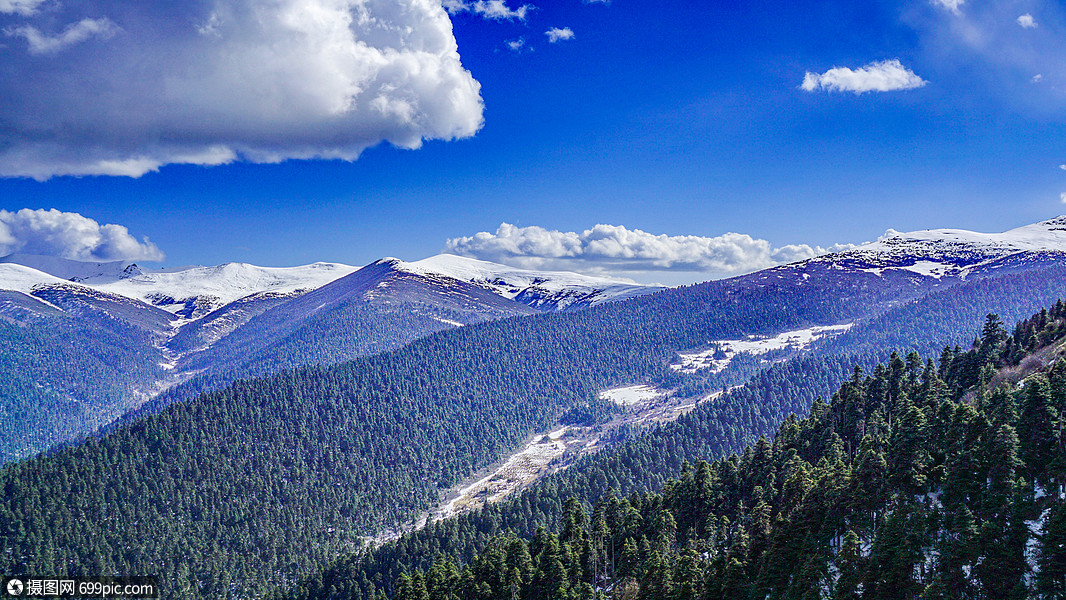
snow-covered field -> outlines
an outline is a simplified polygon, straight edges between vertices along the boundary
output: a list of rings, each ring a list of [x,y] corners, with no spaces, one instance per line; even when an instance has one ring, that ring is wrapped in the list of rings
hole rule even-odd
[[[600,398],[622,406],[630,406],[658,398],[664,395],[662,392],[647,385],[634,385],[632,386],[621,387],[604,390],[599,393]]]
[[[689,374],[708,369],[712,372],[718,372],[725,368],[736,355],[743,353],[757,355],[780,349],[789,348],[800,350],[808,348],[812,342],[830,335],[837,335],[849,329],[852,324],[827,326],[817,326],[805,329],[784,332],[772,337],[759,337],[751,336],[742,340],[722,340],[711,342],[708,349],[686,353],[679,353],[682,363],[671,365],[671,369]]]

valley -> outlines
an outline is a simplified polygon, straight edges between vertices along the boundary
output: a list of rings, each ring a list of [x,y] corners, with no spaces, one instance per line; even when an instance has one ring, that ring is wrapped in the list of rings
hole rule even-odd
[[[699,398],[682,398],[671,392],[658,390],[648,385],[635,385],[600,391],[600,397],[619,405],[623,409],[605,422],[591,426],[567,425],[531,436],[518,450],[486,468],[481,470],[450,489],[442,492],[442,501],[433,508],[420,514],[418,518],[397,528],[390,528],[362,539],[368,547],[376,547],[424,527],[428,522],[451,518],[509,498],[548,476],[565,470],[578,460],[609,448],[620,439],[623,428],[634,428],[629,434],[639,430],[671,422],[702,404],[720,397],[725,391],[715,392]]]

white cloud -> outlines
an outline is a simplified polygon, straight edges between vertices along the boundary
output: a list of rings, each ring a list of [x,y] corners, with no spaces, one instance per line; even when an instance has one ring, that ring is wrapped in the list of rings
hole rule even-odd
[[[478,14],[490,19],[503,20],[503,19],[510,20],[515,19],[524,20],[530,7],[529,5],[523,5],[513,10],[509,8],[503,0],[479,0],[473,4],[473,11]]]
[[[883,92],[912,89],[924,86],[927,82],[923,80],[912,71],[903,66],[898,59],[870,63],[855,70],[845,67],[835,67],[821,74],[807,72],[800,87],[805,91],[812,92],[820,89],[830,91],[849,91],[858,94],[874,91]]]
[[[933,3],[957,15],[961,14],[960,8],[965,2],[965,0],[932,0]]]
[[[844,250],[853,246],[838,245],[828,249],[806,245],[790,245],[776,248],[768,241],[737,233],[728,233],[714,237],[657,235],[621,226],[600,224],[581,232],[563,232],[535,226],[520,227],[503,222],[494,233],[486,232],[446,240],[445,252],[529,268],[569,270],[593,274],[635,277],[666,271],[698,272],[709,276],[725,276],[754,271],[776,265],[805,259],[832,251]]]
[[[31,54],[46,54],[55,53],[94,37],[106,40],[118,33],[119,29],[113,22],[106,18],[96,19],[87,18],[65,28],[60,34],[53,36],[43,34],[34,26],[24,26],[5,30],[6,35],[25,38],[28,43],[28,49]]]
[[[443,6],[452,15],[464,12],[471,12],[479,15],[487,19],[498,20],[525,20],[528,12],[535,7],[528,5],[522,5],[515,9],[509,8],[504,0],[478,0],[474,2],[465,2],[461,0],[443,0]]]
[[[549,43],[554,43],[565,40],[570,40],[574,38],[574,32],[568,27],[563,28],[552,28],[546,31],[545,34],[549,39]]]
[[[1038,24],[1032,15],[1027,13],[1022,15],[1017,18],[1017,22],[1021,27],[1029,29],[1036,28]]]
[[[47,0],[0,0],[0,14],[17,14],[27,16],[34,14],[37,10],[37,7]]]
[[[1060,194],[1060,199],[1065,205],[1066,203],[1066,192],[1064,192]]]
[[[450,20],[440,3],[432,0],[215,0],[211,3],[116,0],[48,2],[48,11],[37,10],[39,2],[0,0],[0,30],[26,38],[29,45],[7,44],[0,47],[0,176],[26,176],[42,179],[57,175],[140,175],[171,163],[213,165],[239,160],[262,162],[317,158],[355,160],[364,149],[385,141],[401,148],[418,148],[424,140],[471,137],[482,125],[483,108],[479,84],[461,64]],[[69,52],[71,44],[93,44],[91,51]]]
[[[525,38],[518,38],[518,39],[507,41],[506,44],[509,49],[516,52],[520,52],[525,45]]]
[[[1059,165],[1059,167],[1061,170],[1066,170],[1066,164],[1063,164]]]
[[[1041,74],[1036,74],[1030,79],[1031,83],[1038,83],[1042,81],[1043,79],[1043,75]]]
[[[68,259],[94,261],[129,260],[161,261],[164,257],[163,252],[146,238],[139,241],[131,235],[126,227],[114,224],[101,225],[96,221],[76,213],[47,210],[22,209],[16,212],[0,210],[0,256],[18,252],[22,253],[57,256]]]

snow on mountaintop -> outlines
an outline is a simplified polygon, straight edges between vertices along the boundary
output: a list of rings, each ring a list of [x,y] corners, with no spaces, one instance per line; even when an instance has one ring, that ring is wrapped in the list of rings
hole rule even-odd
[[[765,273],[778,273],[782,270],[792,270],[799,265],[804,271],[813,267],[832,270],[863,271],[884,277],[889,273],[908,275],[912,274],[939,279],[946,277],[965,279],[973,273],[1004,273],[1003,269],[1017,269],[1020,265],[1062,261],[1066,254],[1066,216],[1058,216],[1050,220],[997,233],[982,233],[960,229],[929,229],[904,233],[890,229],[878,240],[838,253],[812,258],[793,265],[779,266]]]
[[[14,263],[0,262],[0,289],[17,291],[26,294],[31,294],[35,286],[44,285],[53,285],[57,284],[70,285],[70,282],[33,268]]]
[[[22,265],[50,275],[62,280],[80,282],[92,281],[97,282],[114,281],[142,273],[141,269],[131,262],[127,261],[93,262],[86,262],[49,256],[24,254],[12,254],[0,258],[0,263]]]
[[[314,289],[356,271],[358,267],[335,263],[318,262],[308,265],[293,267],[261,267],[243,263],[231,263],[210,267],[193,267],[175,271],[145,271],[135,276],[93,286],[99,289],[154,304],[175,312],[191,299],[199,299],[204,306],[196,311],[202,314],[252,294],[265,292],[290,293]]]
[[[0,257],[0,289],[9,289],[29,293],[36,284],[77,284],[82,287],[145,302],[186,318],[197,318],[234,301],[258,293],[288,294],[314,289],[356,271],[359,267],[322,262],[296,267],[262,267],[240,263],[231,263],[210,267],[195,266],[153,270],[140,269],[136,264],[124,261],[102,262],[82,262],[55,257],[19,254]]]
[[[444,276],[469,282],[492,291],[504,297],[521,301],[542,308],[552,305],[556,308],[564,308],[572,304],[588,306],[608,301],[625,299],[649,293],[663,288],[626,282],[608,278],[588,276],[570,272],[525,270],[485,261],[447,254],[442,254],[414,262],[400,264],[403,270],[427,276]]]
[[[0,265],[21,267],[0,272],[0,289],[27,290],[37,283],[78,283],[86,287],[141,301],[164,309],[185,319],[196,319],[237,300],[257,294],[291,294],[317,289],[362,269],[357,266],[322,262],[296,267],[262,267],[241,263],[231,263],[210,267],[199,266],[149,270],[127,262],[89,263],[44,256],[12,255],[0,259]],[[627,298],[655,291],[661,288],[627,283],[605,278],[584,276],[572,273],[528,271],[488,262],[449,255],[441,255],[410,263],[394,258],[382,258],[363,269],[385,268],[433,279],[444,278],[468,282],[502,297],[544,310],[554,310],[596,304],[610,300]],[[32,272],[39,273],[44,279],[33,279]]]
[[[613,279],[583,275],[571,272],[555,271],[536,271],[520,269],[496,263],[448,254],[442,254],[406,264],[413,270],[420,270],[425,274],[444,274],[461,280],[490,282],[500,279],[521,281],[528,285],[541,285],[553,291],[558,291],[571,286],[598,287],[620,286],[629,287],[648,287]]]
[[[1057,216],[1050,220],[1020,227],[999,233],[981,233],[959,229],[929,229],[904,233],[890,229],[878,240],[841,253],[835,256],[862,258],[911,258],[917,261],[928,260],[958,264],[968,264],[976,260],[999,258],[1021,252],[1066,252],[1066,216]]]

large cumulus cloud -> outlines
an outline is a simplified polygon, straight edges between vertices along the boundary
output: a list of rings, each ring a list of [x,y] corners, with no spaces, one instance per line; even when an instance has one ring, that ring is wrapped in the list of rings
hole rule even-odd
[[[558,269],[642,279],[654,278],[654,273],[668,271],[697,273],[713,277],[740,274],[852,247],[838,244],[831,248],[813,247],[805,244],[774,247],[769,241],[738,233],[727,233],[715,237],[655,234],[622,226],[601,224],[580,232],[563,232],[535,226],[519,227],[504,222],[493,232],[483,232],[447,240],[445,247],[446,252],[533,269]]]
[[[454,139],[473,135],[483,123],[479,83],[462,67],[450,21],[439,0],[191,0],[180,2],[146,2],[138,0],[68,0],[61,3],[32,0],[0,0],[0,137],[0,175],[42,178],[65,174],[140,175],[167,163],[219,164],[242,159],[261,163],[304,158],[356,159],[365,148],[386,141],[403,148],[418,148],[424,139]]]
[[[139,242],[123,225],[111,224],[101,225],[96,221],[77,213],[46,210],[22,209],[16,212],[0,210],[0,256],[16,253],[56,256],[68,259],[90,261],[135,260],[159,261],[164,259],[164,253],[146,238]]]

